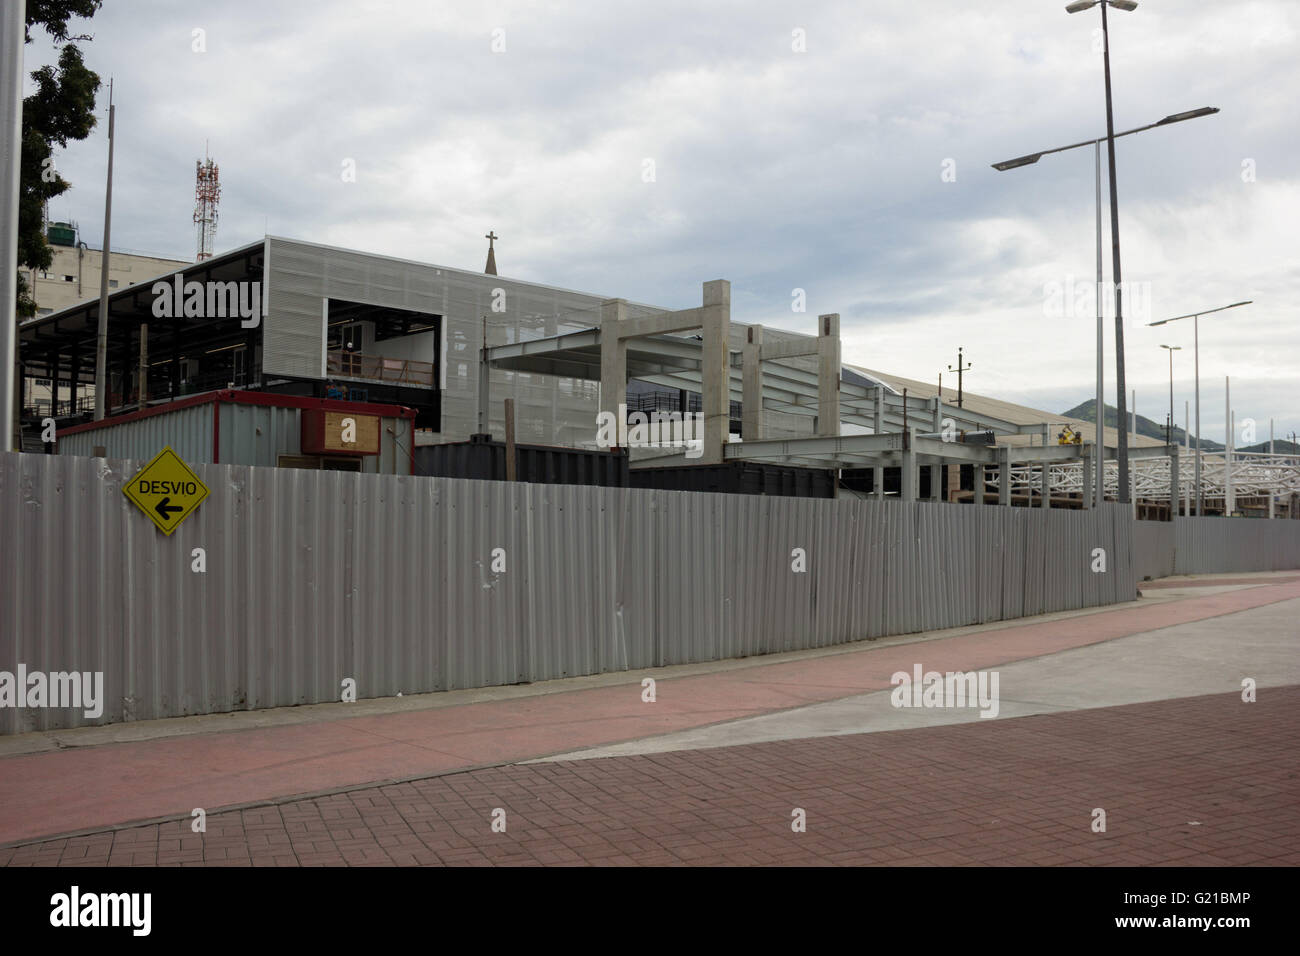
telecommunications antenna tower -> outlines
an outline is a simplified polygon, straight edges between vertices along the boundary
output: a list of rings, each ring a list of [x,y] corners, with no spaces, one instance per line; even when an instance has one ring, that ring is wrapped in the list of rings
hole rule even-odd
[[[196,261],[202,261],[212,256],[218,216],[218,202],[220,197],[219,168],[209,157],[205,162],[196,161],[196,204],[193,220],[198,226],[198,248]]]

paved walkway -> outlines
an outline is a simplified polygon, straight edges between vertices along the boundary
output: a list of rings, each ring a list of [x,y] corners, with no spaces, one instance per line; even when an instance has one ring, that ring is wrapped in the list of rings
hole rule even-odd
[[[0,864],[18,865],[657,865],[873,865],[1300,865],[1300,687],[1270,690],[1249,705],[1233,694],[925,729],[788,741],[656,755],[499,767],[213,815],[204,834],[193,834],[184,820],[0,850]],[[1105,811],[1105,832],[1092,832],[1097,808]],[[806,832],[792,831],[795,810],[803,810]],[[493,831],[494,811],[506,830]]]
[[[217,819],[217,810],[404,779],[423,778],[734,722],[888,689],[890,675],[920,660],[929,671],[986,669],[1300,599],[1300,579],[1256,575],[1247,587],[1231,578],[1214,579],[1213,594],[1169,590],[1155,598],[1114,609],[953,631],[923,641],[870,642],[770,663],[763,658],[713,665],[710,672],[678,677],[656,671],[658,702],[642,703],[639,673],[590,680],[584,689],[559,691],[504,689],[500,697],[459,704],[453,695],[428,695],[448,705],[339,719],[349,705],[327,705],[313,722],[90,746],[113,728],[58,734],[61,750],[0,757],[0,846],[168,817],[187,835],[191,808],[204,807]],[[167,734],[187,725],[201,731],[212,726],[212,717],[167,721]],[[977,735],[1020,720],[980,720],[966,731]],[[843,745],[828,739],[793,741],[811,752]],[[476,776],[459,773],[441,780],[452,789]],[[43,746],[49,741],[17,741],[8,747]],[[541,771],[504,768],[482,771],[492,774]],[[1185,696],[1190,691],[1166,687],[1167,697]],[[424,780],[402,786],[426,789],[436,783]],[[939,728],[925,733],[952,733],[962,728]],[[712,785],[730,790],[728,779]],[[131,734],[150,730],[134,724]],[[326,802],[352,799],[333,795]],[[216,836],[210,826],[206,844]]]

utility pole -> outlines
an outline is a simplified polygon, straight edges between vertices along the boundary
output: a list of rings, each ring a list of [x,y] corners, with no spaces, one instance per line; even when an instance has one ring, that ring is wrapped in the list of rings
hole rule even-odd
[[[963,407],[963,372],[972,366],[967,362],[963,367],[963,359],[962,348],[959,346],[958,361],[956,368],[958,375],[958,393],[957,404],[959,408]],[[949,365],[948,370],[953,371],[954,367]]]
[[[0,171],[0,256],[0,452],[10,451],[19,439],[13,424],[17,407],[15,396],[19,385],[16,374],[17,348],[17,326],[16,297],[22,122],[23,49],[25,40],[25,0],[9,0],[0,12]],[[57,374],[54,379],[57,399]]]
[[[109,271],[110,267],[110,235],[115,109],[112,101],[112,79],[110,79],[108,136],[109,144],[105,204],[104,236],[101,257],[101,276],[97,336],[95,382],[95,421],[102,420],[105,416],[107,408],[107,355]]]

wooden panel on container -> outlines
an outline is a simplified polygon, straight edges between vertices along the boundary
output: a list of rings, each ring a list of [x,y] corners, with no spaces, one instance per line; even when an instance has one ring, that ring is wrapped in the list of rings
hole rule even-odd
[[[347,412],[304,410],[302,414],[302,453],[307,454],[335,454],[378,455],[380,448],[380,417]]]

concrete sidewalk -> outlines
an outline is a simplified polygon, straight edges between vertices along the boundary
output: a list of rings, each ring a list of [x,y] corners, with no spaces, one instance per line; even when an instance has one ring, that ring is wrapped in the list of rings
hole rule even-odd
[[[192,808],[217,809],[513,762],[740,720],[887,689],[890,675],[921,660],[929,671],[985,669],[1300,598],[1300,584],[1293,575],[1240,585],[1218,576],[1212,595],[1167,588],[1160,596],[1117,608],[959,630],[917,639],[870,642],[774,661],[722,662],[680,676],[678,668],[644,672],[658,680],[656,703],[643,703],[639,673],[588,680],[582,689],[475,692],[471,702],[414,708],[404,702],[396,712],[339,718],[340,709],[362,705],[331,705],[328,717],[307,723],[213,732],[208,717],[165,722],[171,736],[7,756],[0,760],[0,845],[106,828],[134,821],[189,818]],[[67,735],[84,741],[113,730],[107,728]],[[178,737],[176,727],[190,720],[199,733]],[[451,702],[452,695],[428,695]],[[1173,686],[1168,696],[1184,696]]]

